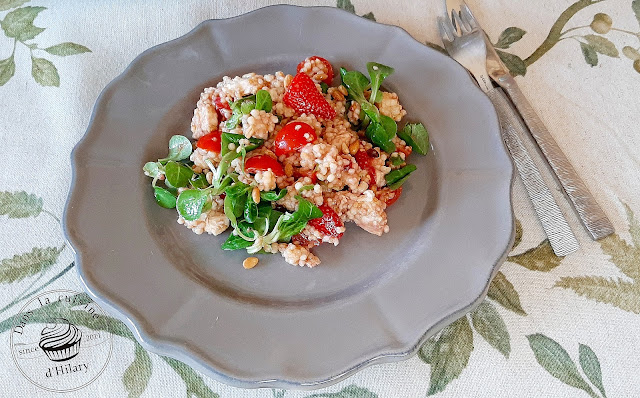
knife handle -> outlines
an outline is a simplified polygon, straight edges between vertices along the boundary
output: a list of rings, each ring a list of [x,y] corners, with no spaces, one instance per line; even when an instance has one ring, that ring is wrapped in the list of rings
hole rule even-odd
[[[602,238],[614,232],[614,227],[585,184],[573,167],[535,111],[519,88],[512,76],[508,75],[500,78],[497,83],[504,88],[519,112],[533,137],[564,190],[584,226],[594,240]]]
[[[553,250],[557,256],[565,256],[577,250],[579,245],[565,218],[549,189],[545,184],[540,173],[532,159],[529,155],[519,137],[526,134],[526,128],[504,92],[498,87],[487,92],[498,113],[503,138],[536,212]]]

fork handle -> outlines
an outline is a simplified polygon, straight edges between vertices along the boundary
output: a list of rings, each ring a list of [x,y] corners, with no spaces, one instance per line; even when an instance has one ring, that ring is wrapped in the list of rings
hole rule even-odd
[[[544,182],[538,169],[526,150],[520,138],[526,134],[526,128],[504,92],[499,88],[488,90],[487,94],[496,108],[501,126],[501,133],[504,141],[519,174],[524,184],[525,188],[554,252],[558,256],[565,256],[577,250],[579,245],[564,216],[549,189]]]
[[[572,166],[569,161],[518,86],[514,78],[506,74],[495,81],[504,88],[518,110],[533,137],[564,190],[584,226],[594,240],[602,238],[614,232],[614,227],[585,184]]]

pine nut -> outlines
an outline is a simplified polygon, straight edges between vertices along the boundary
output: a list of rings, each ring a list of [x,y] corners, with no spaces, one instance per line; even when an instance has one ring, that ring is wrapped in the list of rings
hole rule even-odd
[[[246,269],[250,269],[254,267],[258,264],[259,259],[255,257],[247,257],[243,262],[243,267]]]
[[[359,140],[357,140],[355,141],[349,145],[349,152],[351,155],[355,155],[358,151],[360,147],[360,144]]]
[[[291,177],[293,174],[293,165],[290,163],[286,163],[284,167],[285,174],[287,177]]]
[[[261,199],[260,195],[260,191],[258,187],[254,187],[252,191],[252,198],[253,200],[256,204],[260,203],[260,199]]]
[[[345,98],[343,94],[338,90],[332,90],[331,94],[334,99],[338,101],[343,101]]]

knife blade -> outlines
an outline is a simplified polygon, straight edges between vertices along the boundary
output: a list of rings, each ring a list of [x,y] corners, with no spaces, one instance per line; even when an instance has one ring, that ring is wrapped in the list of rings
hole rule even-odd
[[[494,105],[498,114],[502,137],[525,187],[525,188],[554,252],[558,256],[565,256],[576,251],[580,247],[577,240],[549,189],[546,185],[537,167],[524,146],[519,136],[526,134],[526,128],[504,92],[501,88],[494,88],[486,92]]]

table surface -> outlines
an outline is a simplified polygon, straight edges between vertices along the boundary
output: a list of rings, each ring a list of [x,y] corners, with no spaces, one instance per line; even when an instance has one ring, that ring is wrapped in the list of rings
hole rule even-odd
[[[640,116],[640,0],[577,1],[471,0],[467,2],[510,67],[522,89],[616,227],[616,234],[597,242],[590,240],[547,170],[545,176],[580,242],[579,251],[561,259],[553,255],[519,178],[514,183],[514,210],[518,223],[516,243],[482,305],[429,340],[417,356],[402,362],[372,366],[332,387],[314,392],[236,389],[211,380],[179,362],[144,351],[121,323],[101,316],[108,324],[108,332],[97,330],[84,355],[90,366],[74,368],[48,361],[29,350],[28,332],[57,315],[61,297],[75,297],[76,322],[92,322],[99,311],[84,295],[73,264],[73,254],[64,242],[60,221],[71,177],[69,154],[86,129],[94,102],[101,90],[143,50],[186,33],[204,19],[233,17],[275,1],[127,1],[99,2],[0,0],[0,134],[2,146],[0,189],[0,326],[0,378],[3,396],[98,397],[331,397],[335,398],[453,396],[502,397],[631,397],[640,393],[639,365],[640,339]],[[434,18],[442,11],[442,1],[360,0],[329,2],[297,1],[292,4],[337,6],[383,23],[399,25],[424,44],[440,43]]]

